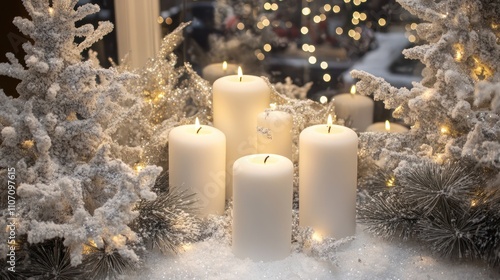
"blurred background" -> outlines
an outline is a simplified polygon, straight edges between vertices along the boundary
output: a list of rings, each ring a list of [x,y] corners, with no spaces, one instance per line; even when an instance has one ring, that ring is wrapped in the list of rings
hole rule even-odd
[[[242,66],[246,74],[265,75],[274,83],[283,81],[289,76],[296,85],[303,85],[312,82],[307,97],[318,101],[322,95],[330,99],[337,94],[347,92],[355,82],[348,73],[353,69],[363,70],[385,79],[394,86],[412,88],[412,81],[420,81],[423,67],[420,62],[405,59],[402,50],[420,43],[416,31],[417,19],[405,11],[393,0],[204,0],[159,0],[159,15],[151,20],[160,25],[163,36],[169,33],[183,22],[192,22],[184,31],[185,41],[176,51],[180,64],[188,61],[199,74],[206,65],[226,61]],[[21,44],[27,40],[11,23],[15,15],[27,16],[20,1],[2,1],[1,7],[2,31],[1,63],[7,60],[3,54],[9,51],[15,53],[21,60],[23,55]],[[102,67],[110,67],[109,58],[119,62],[116,33],[114,31],[91,47],[98,52]],[[101,6],[101,12],[86,18],[81,24],[90,23],[97,25],[97,21],[108,20],[115,23],[115,6],[121,0],[80,0],[78,4],[95,3]],[[390,120],[390,112],[383,110],[383,103],[376,105],[374,121]],[[15,96],[15,82],[2,77],[1,88]]]

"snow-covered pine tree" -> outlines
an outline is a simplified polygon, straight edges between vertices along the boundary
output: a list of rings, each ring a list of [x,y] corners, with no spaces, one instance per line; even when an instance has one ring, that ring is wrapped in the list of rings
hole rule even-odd
[[[500,170],[500,60],[500,20],[500,2],[489,0],[452,0],[448,1],[414,0],[397,0],[405,8],[425,21],[418,25],[417,31],[420,37],[429,43],[403,51],[406,57],[422,61],[425,65],[422,82],[415,83],[412,89],[397,89],[382,80],[362,71],[353,71],[351,75],[362,80],[357,84],[359,92],[366,94],[374,94],[375,99],[384,101],[386,109],[394,109],[393,116],[411,126],[411,133],[403,137],[413,140],[407,141],[413,151],[439,162],[464,158],[470,159],[485,167]],[[388,136],[388,142],[394,137]],[[368,148],[374,151],[378,149]]]
[[[431,250],[446,256],[463,257],[477,257],[498,265],[500,261],[500,54],[500,2],[492,0],[396,0],[406,9],[423,20],[417,27],[418,35],[429,43],[408,49],[403,52],[406,57],[419,60],[425,65],[422,82],[414,82],[412,89],[394,88],[382,79],[361,71],[353,71],[352,76],[361,80],[357,84],[359,93],[374,95],[375,100],[383,100],[387,109],[394,109],[393,116],[403,121],[412,128],[408,134],[364,133],[360,136],[360,181],[362,202],[358,205],[360,219],[369,225],[371,231],[387,237],[415,237],[427,243]]]
[[[138,258],[129,245],[137,240],[137,235],[127,226],[139,214],[132,208],[141,199],[155,200],[156,194],[150,190],[162,168],[149,166],[136,171],[119,158],[116,154],[139,158],[140,149],[118,146],[105,131],[114,117],[128,109],[121,104],[136,102],[121,84],[132,76],[112,69],[103,69],[90,60],[82,61],[81,53],[112,30],[112,23],[101,21],[96,29],[90,24],[77,27],[75,23],[87,16],[99,11],[98,5],[86,4],[75,9],[78,0],[53,0],[51,7],[48,0],[22,0],[31,18],[16,18],[13,23],[33,41],[23,44],[26,68],[10,54],[6,54],[11,63],[0,63],[0,74],[21,80],[18,88],[19,98],[13,100],[0,91],[0,171],[2,180],[7,180],[7,169],[15,167],[17,192],[16,208],[13,213],[3,211],[2,227],[5,228],[6,218],[14,219],[18,236],[26,234],[28,242],[37,243],[59,237],[64,239],[64,245],[71,250],[71,263],[75,265],[81,263],[84,244],[90,244],[114,252],[133,260]],[[84,37],[83,41],[76,45],[74,37]],[[1,247],[3,257],[6,248],[4,242]],[[6,233],[2,231],[2,239],[7,240]],[[6,188],[1,192],[6,195]]]

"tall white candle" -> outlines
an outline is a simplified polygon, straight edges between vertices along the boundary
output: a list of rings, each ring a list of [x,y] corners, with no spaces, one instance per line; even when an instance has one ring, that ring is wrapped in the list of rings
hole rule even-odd
[[[292,221],[293,177],[293,163],[287,158],[279,155],[269,154],[258,154],[241,157],[234,164],[234,188],[232,246],[233,251],[236,256],[242,258],[249,258],[253,260],[271,261],[285,258],[290,254]]]
[[[257,127],[258,131],[257,136],[257,153],[270,153],[282,155],[292,160],[292,128],[293,120],[291,114],[284,112],[275,110],[275,104],[271,104],[271,109],[261,113],[257,116]]]
[[[363,132],[369,125],[373,123],[374,102],[371,98],[357,94],[355,94],[355,86],[352,86],[351,93],[347,93],[336,95],[332,98],[334,98],[335,113],[337,117],[346,120],[351,124],[349,126],[355,129],[359,132]]]
[[[352,130],[344,126],[332,125],[330,116],[328,124],[316,125],[306,128],[301,132],[299,140],[299,149],[300,153],[299,162],[299,218],[301,226],[309,226],[313,228],[317,236],[338,238],[354,235],[355,231],[356,198],[357,180],[357,155],[358,141],[357,134]]]
[[[270,89],[264,80],[260,77],[248,75],[239,75],[233,75],[220,78],[213,83],[213,110],[214,126],[222,131],[226,136],[226,198],[232,197],[232,167],[235,160],[243,156],[256,153],[257,149],[257,115],[268,107],[270,96]]]
[[[225,76],[237,74],[237,70],[238,66],[234,64],[227,63],[225,60],[223,63],[218,63],[210,64],[203,68],[202,71],[202,77],[206,80],[210,82],[210,84],[212,84],[218,79]]]
[[[196,205],[199,209],[198,216],[203,218],[210,214],[223,214],[225,203],[225,137],[223,133],[216,128],[204,125],[195,124],[193,125],[185,125],[173,128],[169,134],[169,182],[171,187],[176,187],[191,193],[195,193]]]
[[[371,125],[367,127],[366,132],[382,132],[399,133],[403,133],[408,131],[408,128],[399,124],[395,123],[391,123],[388,121],[384,122],[378,122]]]

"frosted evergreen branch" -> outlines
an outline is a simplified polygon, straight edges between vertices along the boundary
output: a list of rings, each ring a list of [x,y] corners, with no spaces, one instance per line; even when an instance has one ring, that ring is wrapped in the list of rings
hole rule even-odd
[[[169,54],[173,52],[183,40],[184,39],[182,33],[184,28],[191,24],[190,20],[189,22],[186,22],[182,23],[174,30],[166,36],[164,37],[160,46],[160,51],[158,52],[157,59],[163,59]]]
[[[93,25],[91,24],[86,24],[77,28],[76,28],[75,32],[75,36],[78,37],[86,37],[91,35],[94,30]]]
[[[361,79],[356,84],[358,92],[364,95],[369,95],[373,94],[375,100],[385,100],[385,109],[394,109],[408,100],[414,96],[411,91],[405,88],[398,89],[392,86],[382,78],[376,77],[364,71],[354,70],[351,72],[351,76],[356,79]]]
[[[436,22],[446,20],[446,14],[444,14],[437,12],[439,4],[436,4],[434,0],[396,0],[399,4],[413,15],[417,15],[421,18],[426,21],[432,22]]]
[[[35,25],[31,20],[24,18],[19,17],[15,17],[13,21],[13,23],[23,34],[27,36],[31,36],[35,31]]]
[[[0,75],[5,76],[6,76],[17,79],[22,79],[26,74],[26,70],[19,65],[14,65],[7,63],[0,63]]]
[[[24,6],[26,10],[31,17],[32,18],[36,18],[34,17],[39,16],[43,13],[38,12],[33,5],[33,1],[39,5],[39,4],[43,2],[39,0],[22,0]],[[45,2],[49,2],[47,1],[42,1]]]
[[[96,42],[100,40],[107,34],[111,32],[113,28],[113,24],[108,21],[104,21],[106,22],[99,22],[97,29],[95,29],[94,33],[91,35],[86,37],[86,39],[78,45],[77,49],[78,53],[90,47]]]
[[[75,22],[79,21],[83,19],[87,16],[96,13],[100,11],[100,7],[96,4],[86,4],[79,7],[78,7],[71,20]],[[71,1],[75,3],[70,6],[74,7],[78,1],[73,0]]]

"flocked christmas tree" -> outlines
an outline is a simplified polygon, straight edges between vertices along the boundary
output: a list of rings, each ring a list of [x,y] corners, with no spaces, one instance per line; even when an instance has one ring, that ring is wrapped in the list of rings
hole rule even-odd
[[[382,79],[360,71],[353,71],[352,76],[361,80],[357,84],[359,92],[374,95],[375,100],[383,100],[386,108],[394,110],[393,116],[402,120],[412,128],[408,134],[385,134],[365,133],[360,138],[361,185],[368,196],[359,206],[360,218],[370,225],[371,230],[385,236],[416,237],[428,243],[434,251],[448,256],[465,257],[480,257],[498,265],[500,258],[499,172],[500,168],[500,44],[500,2],[488,0],[465,0],[433,1],[397,0],[405,8],[425,21],[417,26],[417,33],[429,43],[403,51],[408,58],[420,60],[425,66],[422,82],[414,83],[412,89],[394,88]]]
[[[0,74],[21,80],[18,88],[19,98],[13,99],[0,92],[0,128],[1,132],[0,167],[2,180],[7,179],[7,168],[15,168],[17,194],[16,207],[13,212],[4,212],[4,218],[15,218],[17,239],[27,235],[27,242],[34,244],[59,238],[70,252],[72,266],[82,262],[82,256],[90,246],[132,261],[139,259],[130,246],[139,240],[137,234],[128,226],[138,214],[133,208],[140,199],[155,200],[156,194],[150,190],[162,168],[154,166],[147,166],[137,171],[120,159],[119,155],[127,159],[140,157],[141,148],[120,146],[106,132],[115,117],[128,110],[127,104],[141,102],[123,87],[124,81],[131,78],[131,74],[118,72],[114,69],[103,69],[89,60],[83,62],[80,53],[112,30],[112,24],[102,21],[96,29],[91,25],[75,26],[76,22],[100,10],[97,5],[86,4],[74,10],[77,0],[54,0],[52,6],[46,0],[26,0],[22,2],[32,19],[16,18],[13,22],[22,32],[34,40],[24,44],[26,68],[19,63],[12,54],[6,54],[11,62],[0,64]],[[75,37],[84,37],[83,41],[77,45],[74,41]],[[2,242],[2,255],[6,255],[6,244]],[[6,232],[2,231],[2,239],[7,240]],[[2,219],[4,229],[6,220]]]

